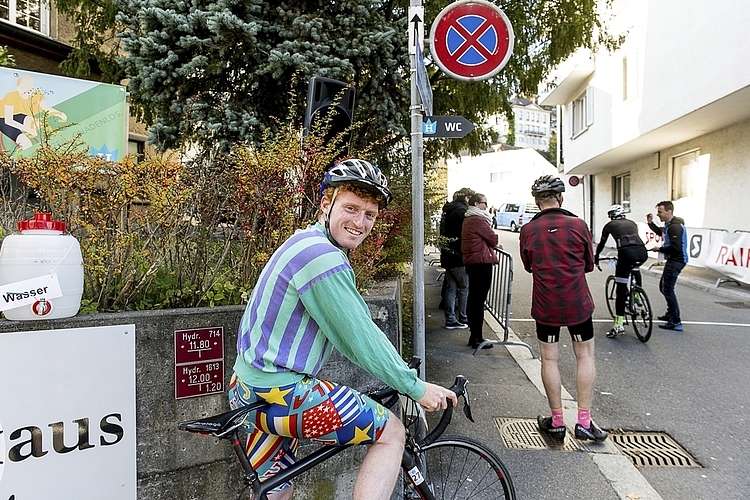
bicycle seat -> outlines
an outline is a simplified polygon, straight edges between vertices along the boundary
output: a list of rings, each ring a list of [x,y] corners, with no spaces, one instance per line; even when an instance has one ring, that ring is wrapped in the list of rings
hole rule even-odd
[[[264,401],[259,401],[252,404],[227,412],[202,419],[180,422],[177,427],[181,430],[202,434],[212,434],[220,438],[224,437],[233,430],[242,425],[245,418],[248,413],[268,404]]]

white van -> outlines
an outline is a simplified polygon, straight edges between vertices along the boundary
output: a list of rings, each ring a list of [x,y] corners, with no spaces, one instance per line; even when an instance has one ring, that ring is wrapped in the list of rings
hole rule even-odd
[[[524,203],[508,203],[501,205],[495,214],[496,224],[498,228],[508,228],[512,231],[518,231],[522,225],[531,220],[540,211],[534,202],[526,202]]]

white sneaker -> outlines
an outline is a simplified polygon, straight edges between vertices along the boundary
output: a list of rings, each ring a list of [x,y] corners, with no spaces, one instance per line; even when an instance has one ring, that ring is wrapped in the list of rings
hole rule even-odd
[[[625,328],[624,330],[624,326],[615,326],[605,335],[609,338],[614,338],[620,335],[624,334]]]
[[[468,328],[468,325],[458,322],[454,322],[456,323],[446,323],[445,328],[448,329],[464,329]]]

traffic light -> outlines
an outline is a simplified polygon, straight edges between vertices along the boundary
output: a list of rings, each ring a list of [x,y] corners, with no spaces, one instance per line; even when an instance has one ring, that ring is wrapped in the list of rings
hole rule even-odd
[[[356,89],[341,81],[315,76],[310,79],[308,90],[307,103],[304,124],[306,135],[310,134],[311,130],[317,126],[327,127],[324,136],[325,141],[328,142],[338,134],[345,132],[352,122]],[[350,137],[346,137],[345,142],[349,142]]]

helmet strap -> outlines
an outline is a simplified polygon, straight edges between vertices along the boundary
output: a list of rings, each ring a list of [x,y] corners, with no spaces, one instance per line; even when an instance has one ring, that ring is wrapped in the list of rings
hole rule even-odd
[[[335,187],[330,203],[328,212],[323,212],[324,222],[327,237],[330,242],[336,247],[345,252],[348,258],[350,250],[345,248],[336,241],[332,234],[330,226],[330,215],[332,211],[339,189],[338,187]]]

